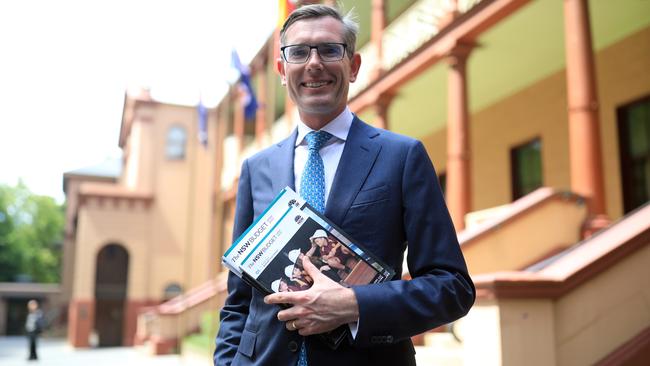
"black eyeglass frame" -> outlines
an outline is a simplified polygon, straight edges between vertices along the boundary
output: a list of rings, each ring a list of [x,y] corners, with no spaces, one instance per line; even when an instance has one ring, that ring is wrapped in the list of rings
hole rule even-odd
[[[335,62],[340,61],[346,56],[347,50],[347,44],[340,42],[326,42],[324,43],[320,43],[316,45],[302,44],[298,44],[288,45],[280,47],[281,54],[283,59],[288,63],[295,64],[302,64],[307,62],[310,59],[312,52],[311,52],[314,48],[318,54],[321,61],[326,62]],[[301,62],[293,62],[288,60],[285,54],[285,49],[296,46],[304,46],[309,47],[309,52],[305,60]],[[343,52],[341,58],[333,60],[326,60],[322,57],[318,47],[324,46],[326,45],[337,45],[343,47]]]

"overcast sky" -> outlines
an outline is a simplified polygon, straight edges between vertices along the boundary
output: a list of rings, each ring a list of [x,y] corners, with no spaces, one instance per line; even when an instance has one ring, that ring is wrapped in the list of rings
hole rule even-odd
[[[64,172],[97,164],[107,158],[121,156],[117,146],[125,89],[129,87],[150,87],[154,98],[173,103],[195,105],[201,93],[207,105],[214,106],[224,91],[229,73],[231,48],[236,48],[244,62],[249,61],[272,31],[277,17],[277,1],[267,0],[210,1],[205,0],[150,1],[140,0],[80,1],[64,0],[1,0],[0,5],[0,183],[15,184],[20,177],[37,194],[51,195],[63,203],[62,176]]]

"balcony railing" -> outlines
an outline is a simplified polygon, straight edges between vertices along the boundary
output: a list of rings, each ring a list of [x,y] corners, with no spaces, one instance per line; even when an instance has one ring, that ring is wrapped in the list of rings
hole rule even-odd
[[[389,70],[407,57],[438,33],[440,20],[452,10],[452,0],[419,0],[393,21],[384,29],[382,40],[382,55],[381,66],[383,70]],[[378,62],[373,44],[369,42],[359,50],[362,58],[362,67],[355,83],[351,84],[349,96],[353,97],[365,88],[373,80],[370,80],[371,71]],[[458,12],[465,13],[483,0],[458,0]]]

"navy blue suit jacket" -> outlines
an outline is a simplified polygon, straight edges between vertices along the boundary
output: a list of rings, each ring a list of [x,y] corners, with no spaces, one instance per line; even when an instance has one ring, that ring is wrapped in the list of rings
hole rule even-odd
[[[310,366],[331,365],[414,365],[414,349],[409,337],[460,318],[468,312],[475,298],[474,287],[469,275],[431,162],[422,144],[416,140],[367,125],[355,117],[328,198],[325,215],[353,238],[379,257],[396,271],[395,280],[380,284],[353,287],[359,306],[360,320],[356,338],[343,344],[336,350],[331,350],[315,337],[307,337],[308,362]],[[228,283],[228,296],[222,311],[214,359],[216,365],[296,365],[301,336],[286,329],[284,323],[277,320],[278,305],[265,305],[262,295],[230,272]],[[238,237],[269,204],[282,188],[294,185],[294,149],[297,132],[243,162],[239,183],[233,236]],[[408,245],[407,263],[413,280],[401,280],[403,257]]]

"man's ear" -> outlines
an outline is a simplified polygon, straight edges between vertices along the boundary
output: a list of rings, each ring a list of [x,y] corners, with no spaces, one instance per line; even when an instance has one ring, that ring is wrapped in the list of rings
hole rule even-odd
[[[286,84],[286,77],[285,66],[283,61],[281,57],[276,59],[276,69],[279,74],[280,74],[281,78],[281,82],[284,87]]]
[[[355,53],[351,60],[350,61],[350,82],[354,82],[356,80],[361,64],[361,57],[359,53]]]

